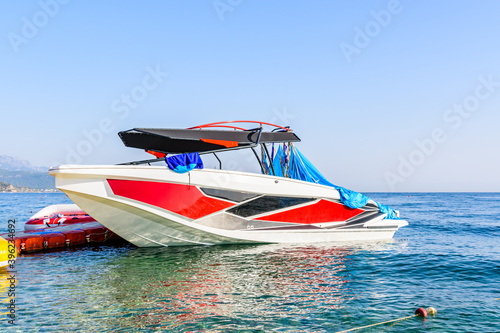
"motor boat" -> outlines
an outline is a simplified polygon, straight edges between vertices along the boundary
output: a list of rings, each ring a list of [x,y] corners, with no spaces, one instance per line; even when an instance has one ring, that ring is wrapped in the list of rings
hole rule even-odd
[[[75,204],[58,204],[45,207],[33,215],[24,225],[25,231],[30,231],[38,229],[54,227],[79,223],[96,222],[95,219],[88,214]]]
[[[290,128],[257,121],[229,121],[202,125],[186,129],[136,128],[118,133],[125,146],[145,150],[156,158],[111,165],[64,165],[51,168],[48,173],[55,177],[56,186],[87,213],[113,232],[139,247],[230,244],[329,242],[362,241],[390,239],[399,228],[409,224],[400,218],[398,212],[376,202],[361,194],[328,182],[295,146],[301,140]],[[261,173],[224,170],[220,154],[241,149],[252,151]],[[203,159],[209,154],[220,163],[217,169],[204,168]],[[150,165],[160,161],[162,165]]]

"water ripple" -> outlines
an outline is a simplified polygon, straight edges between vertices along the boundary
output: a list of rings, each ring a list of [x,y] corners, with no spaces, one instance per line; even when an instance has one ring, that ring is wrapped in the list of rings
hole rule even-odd
[[[500,202],[500,194],[392,194],[374,193],[370,197],[398,208],[411,224],[397,233],[394,241],[365,244],[263,245],[138,249],[132,246],[122,247],[102,246],[98,252],[86,247],[65,251],[21,256],[17,264],[16,302],[18,321],[15,327],[7,326],[6,317],[0,319],[1,325],[11,330],[49,332],[59,331],[146,332],[154,331],[191,332],[331,332],[411,315],[417,307],[435,306],[439,314],[424,321],[416,318],[367,330],[371,332],[387,331],[486,332],[500,331],[500,301],[494,301],[499,297],[500,249],[498,245]],[[29,217],[31,211],[49,204],[64,202],[67,198],[59,194],[44,197],[19,194],[1,197],[0,218],[6,221],[13,217],[20,220]],[[8,301],[6,283],[0,283],[0,300]],[[3,282],[9,277],[3,272],[0,276]]]

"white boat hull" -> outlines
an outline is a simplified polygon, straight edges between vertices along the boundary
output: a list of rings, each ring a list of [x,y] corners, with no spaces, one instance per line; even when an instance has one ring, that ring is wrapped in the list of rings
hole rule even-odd
[[[392,238],[398,228],[407,225],[406,221],[384,219],[385,215],[378,212],[373,202],[369,202],[366,209],[351,210],[340,204],[338,191],[331,187],[285,178],[249,173],[220,170],[196,169],[184,174],[178,174],[165,167],[118,165],[114,166],[63,166],[51,169],[49,173],[56,177],[56,186],[70,197],[76,204],[111,231],[139,247],[260,243],[296,243],[382,240]]]

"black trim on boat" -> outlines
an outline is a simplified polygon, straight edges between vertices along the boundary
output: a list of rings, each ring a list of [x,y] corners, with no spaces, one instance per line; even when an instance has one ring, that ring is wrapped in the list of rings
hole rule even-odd
[[[298,205],[316,200],[316,198],[307,198],[287,197],[267,196],[263,196],[250,201],[231,208],[227,210],[227,212],[238,216],[244,217],[248,217],[265,213],[289,207]]]
[[[326,228],[328,229],[332,229],[337,228],[341,229],[360,228],[366,223],[371,221],[375,219],[380,216],[384,215],[384,213],[376,212],[378,213],[364,212],[366,213],[359,214],[360,218],[347,220],[345,224],[344,225],[340,225],[329,227]]]
[[[278,231],[297,230],[321,230],[322,228],[313,225],[305,224],[301,224],[303,225],[287,226],[277,227],[273,227],[254,229],[249,230],[252,231],[273,231],[280,230]]]
[[[256,197],[261,194],[228,190],[219,189],[207,188],[200,187],[200,190],[207,195],[218,198],[235,202],[242,202]]]
[[[367,210],[362,213],[355,216],[345,221],[347,223],[356,222],[354,221],[363,220],[369,220],[374,218],[377,216],[382,215],[384,214],[379,212],[381,211],[369,210]],[[366,206],[362,208],[365,209]]]
[[[155,151],[170,154],[188,153],[197,152],[201,153],[206,152],[213,152],[254,147],[260,143],[300,142],[300,140],[296,134],[292,132],[263,132],[262,127],[243,131],[216,130],[196,129],[165,129],[143,128],[136,128],[118,133],[125,146],[129,147]]]

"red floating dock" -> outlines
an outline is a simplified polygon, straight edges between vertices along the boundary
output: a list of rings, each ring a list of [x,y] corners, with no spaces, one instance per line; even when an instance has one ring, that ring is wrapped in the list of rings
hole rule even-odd
[[[44,242],[43,243],[45,249],[52,249],[56,248],[65,247],[66,239],[66,235],[62,233],[51,233],[47,234],[44,234],[43,237]]]
[[[77,223],[69,225],[37,229],[30,231],[24,231],[16,232],[13,237],[18,253],[31,253],[46,250],[62,249],[66,247],[70,247],[79,246],[91,243],[95,244],[106,243],[127,242],[103,226],[98,222],[88,222],[86,223]],[[7,240],[11,240],[11,234],[2,234],[1,236]]]
[[[19,248],[17,249],[18,253],[27,252],[35,252],[40,251],[44,249],[43,245],[44,241],[43,236],[37,235],[23,235],[19,237],[20,241]],[[15,236],[14,238],[16,240],[17,240]]]
[[[66,236],[66,245],[69,246],[74,246],[84,244],[87,242],[86,238],[86,234],[84,230],[72,230],[64,233]]]
[[[106,235],[108,231],[109,230],[104,227],[94,227],[90,228],[86,228],[85,230],[87,242],[92,243],[97,243],[104,242],[106,239]]]

